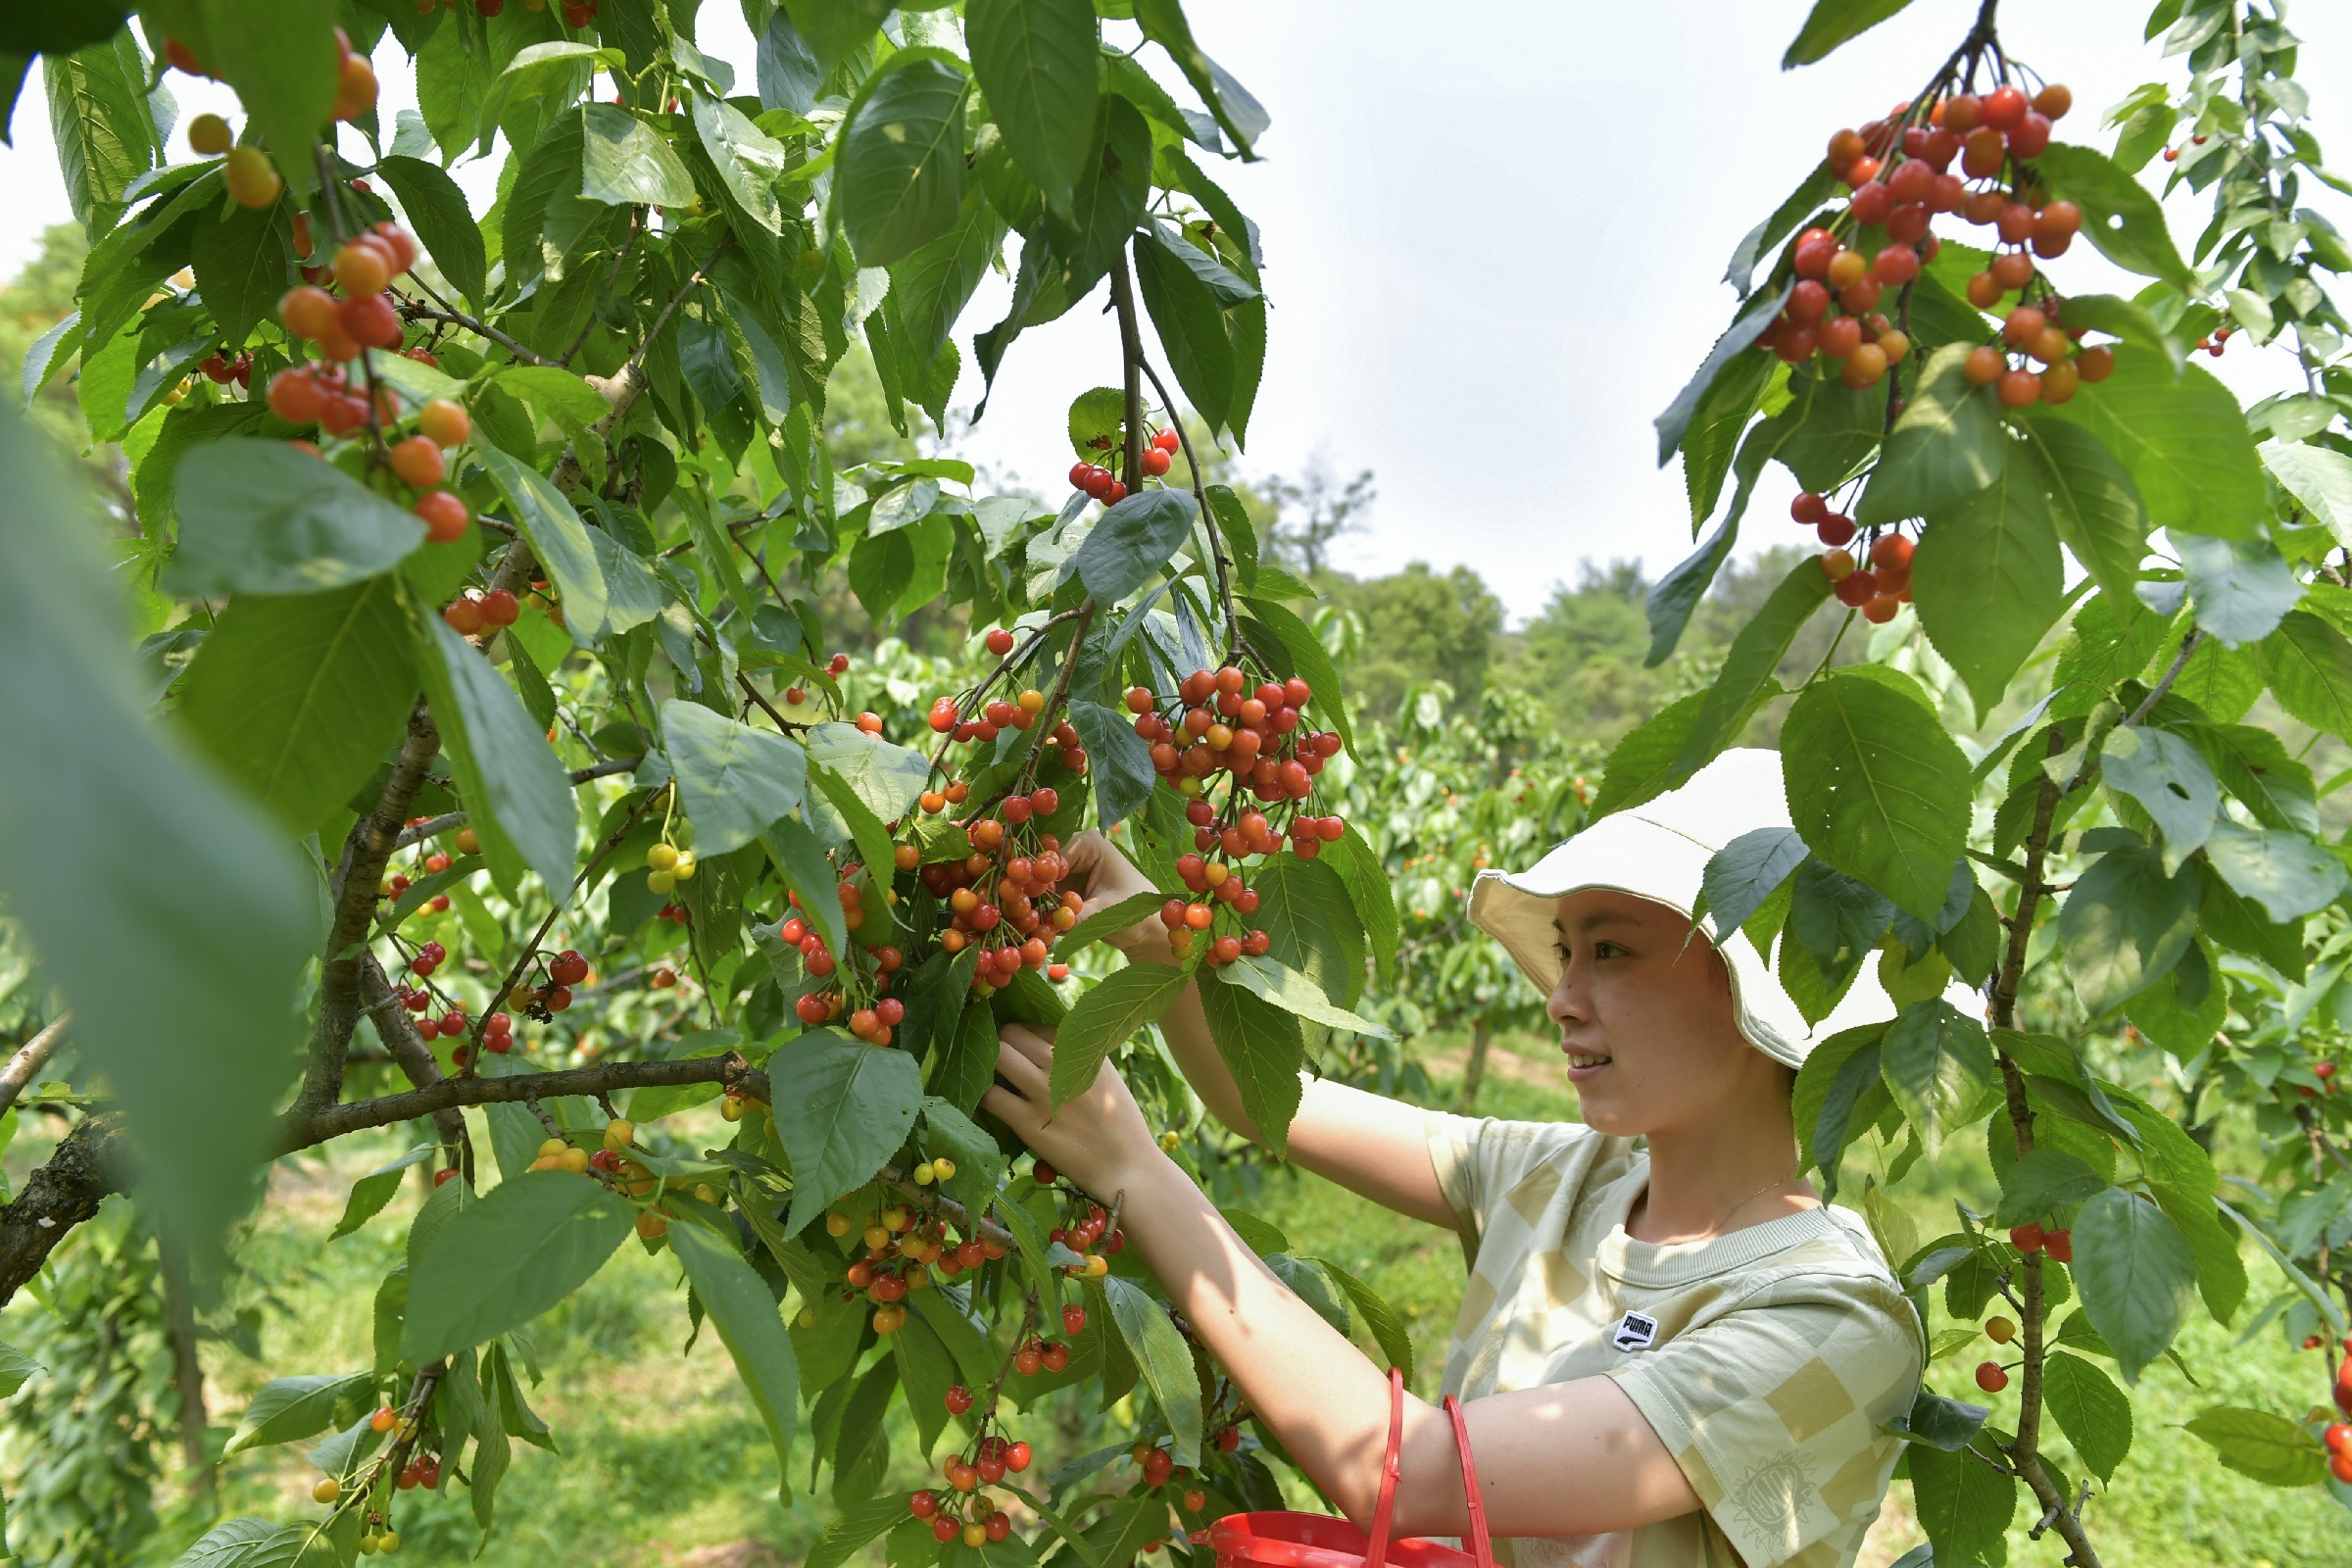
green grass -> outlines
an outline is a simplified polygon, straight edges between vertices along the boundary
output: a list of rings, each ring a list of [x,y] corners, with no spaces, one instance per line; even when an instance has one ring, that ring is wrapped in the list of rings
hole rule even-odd
[[[544,1568],[549,1561],[744,1567],[800,1559],[830,1513],[826,1498],[808,1496],[804,1467],[790,1507],[778,1501],[774,1462],[762,1430],[711,1334],[682,1353],[686,1325],[675,1264],[629,1248],[530,1333],[545,1377],[529,1395],[564,1446],[561,1457],[522,1446],[498,1494],[499,1527],[478,1560],[489,1568]],[[2247,1344],[2198,1315],[2179,1344],[2201,1388],[2162,1365],[2142,1380],[2134,1445],[2112,1493],[2092,1505],[2094,1538],[2111,1568],[2250,1568],[2262,1559],[2283,1568],[2352,1563],[2352,1518],[2318,1490],[2282,1493],[2230,1472],[2178,1425],[2211,1403],[2244,1404],[2297,1415],[2325,1392],[2319,1357],[2290,1350],[2274,1326]],[[259,1363],[216,1342],[205,1349],[217,1423],[228,1422],[271,1373],[353,1370],[369,1362],[369,1297],[399,1250],[417,1187],[355,1236],[324,1244],[350,1181],[398,1150],[390,1136],[282,1173],[245,1257],[250,1277],[269,1286]],[[1297,1251],[1325,1257],[1366,1280],[1397,1308],[1411,1330],[1419,1390],[1433,1394],[1462,1283],[1460,1249],[1449,1235],[1399,1219],[1322,1182],[1287,1169],[1267,1173],[1244,1206],[1283,1228]],[[1573,1117],[1552,1049],[1535,1040],[1498,1040],[1477,1110],[1517,1119]],[[223,1509],[293,1520],[316,1514],[306,1493],[315,1477],[295,1446],[237,1456],[223,1468]],[[407,1494],[400,1516],[404,1560],[466,1562],[475,1549],[469,1503],[462,1489],[443,1498]],[[1965,1159],[1948,1153],[1942,1168],[1919,1170],[1902,1192],[1903,1208],[1923,1238],[1948,1228],[1954,1196],[1984,1199]],[[1102,1418],[1061,1398],[1028,1418],[1041,1448],[1062,1456],[1106,1441]],[[1900,1484],[1863,1565],[1878,1568],[1919,1539]],[[1436,1105],[1455,1103],[1459,1041],[1426,1041]],[[2029,1542],[2022,1518],[2011,1537],[2011,1563],[2055,1566],[2063,1552],[2054,1538]],[[1962,1396],[1979,1350],[1968,1347],[1936,1365],[1930,1381],[1942,1392]],[[893,1427],[894,1467],[902,1485],[918,1485],[910,1425],[900,1411]],[[2275,1286],[2269,1265],[2249,1255],[2257,1304]],[[2073,1471],[2061,1439],[2052,1450]]]

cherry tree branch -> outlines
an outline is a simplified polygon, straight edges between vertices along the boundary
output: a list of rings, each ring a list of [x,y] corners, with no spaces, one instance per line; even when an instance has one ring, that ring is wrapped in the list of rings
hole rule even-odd
[[[32,1036],[12,1055],[4,1068],[0,1068],[0,1114],[5,1114],[23,1091],[42,1069],[62,1042],[71,1019],[71,1013],[63,1013]]]
[[[95,1216],[102,1200],[119,1187],[111,1166],[122,1150],[123,1129],[120,1113],[107,1110],[84,1118],[60,1143],[47,1162],[29,1174],[14,1200],[0,1207],[0,1306],[39,1270],[52,1250],[74,1227]]]
[[[392,1060],[416,1089],[425,1089],[443,1080],[438,1061],[399,1000],[398,993],[372,953],[362,956],[361,981],[363,1009],[371,1017]],[[473,1155],[463,1117],[455,1108],[430,1113],[441,1145],[455,1152],[461,1165],[470,1179]]]

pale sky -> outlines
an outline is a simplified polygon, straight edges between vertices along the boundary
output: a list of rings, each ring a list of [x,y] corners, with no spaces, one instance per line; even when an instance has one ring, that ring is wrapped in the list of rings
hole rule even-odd
[[[1258,164],[1202,163],[1262,229],[1271,318],[1268,363],[1242,466],[1247,474],[1296,473],[1317,453],[1342,476],[1371,466],[1380,490],[1367,532],[1340,541],[1334,564],[1360,574],[1390,571],[1415,560],[1478,569],[1518,618],[1535,613],[1583,558],[1640,557],[1658,574],[1691,548],[1680,467],[1656,468],[1651,423],[1734,314],[1735,296],[1718,280],[1733,246],[1801,178],[1834,129],[1877,116],[1920,83],[1967,30],[1978,0],[1923,0],[1821,64],[1784,74],[1776,63],[1809,8],[1805,0],[1673,0],[1638,6],[1482,3],[1437,8],[1380,0],[1190,0],[1195,36],[1272,115]],[[1012,345],[986,416],[956,452],[1056,495],[1068,466],[1063,411],[1077,391],[1116,379],[1116,331],[1090,304]],[[2058,138],[2109,146],[2104,110],[2140,82],[2180,77],[2139,34],[2150,0],[2009,0],[2000,13],[2008,53],[2076,92]],[[0,149],[0,275],[24,264],[43,225],[69,218],[36,72],[16,111],[16,149]],[[2321,144],[2352,172],[2352,5],[2304,2],[2291,11]],[[2197,360],[2249,397],[2286,384],[2288,358],[2238,341],[2222,361]],[[751,79],[752,45],[736,6],[713,0],[703,7],[703,46]],[[1776,466],[1742,530],[1747,547],[1797,537],[1785,507],[1794,485]],[[968,408],[980,391],[968,338],[1001,318],[1009,286],[992,276],[958,326],[967,369],[954,401]],[[2080,243],[2051,272],[2072,293],[2137,287]],[[2184,254],[2208,216],[2204,199],[2184,192],[2167,207]],[[172,76],[184,114],[228,107],[225,90]],[[386,38],[384,122],[415,95]],[[488,162],[456,172],[483,208],[497,168]],[[1154,47],[1142,57],[1188,103],[1193,99]],[[2317,204],[2352,232],[2352,205],[2323,191]]]

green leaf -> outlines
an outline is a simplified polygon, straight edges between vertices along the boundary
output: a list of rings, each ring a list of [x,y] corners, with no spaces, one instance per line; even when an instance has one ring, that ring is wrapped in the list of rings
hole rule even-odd
[[[2201,292],[2197,276],[2181,260],[2170,236],[2156,196],[2093,148],[2054,142],[2034,159],[2034,170],[2056,195],[2075,201],[2083,214],[2082,237],[2124,270],[2162,280],[2193,298]]]
[[[257,1517],[232,1518],[207,1532],[173,1562],[171,1568],[291,1568],[307,1547],[313,1531],[307,1526],[276,1526]]]
[[[0,1345],[0,1399],[12,1397],[31,1378],[45,1369],[24,1352],[7,1345]]]
[[[772,823],[762,838],[777,870],[798,900],[800,912],[837,954],[847,938],[837,892],[838,877],[821,839],[797,816],[786,816]]]
[[[722,99],[694,93],[691,110],[698,138],[731,198],[753,221],[774,235],[783,233],[783,211],[776,185],[786,176],[790,158],[785,145],[761,131],[747,116]]]
[[[1354,746],[1352,727],[1343,697],[1344,687],[1336,667],[1318,636],[1297,612],[1270,598],[1249,597],[1242,602],[1245,610],[1290,658],[1296,675],[1306,681],[1311,690],[1315,715],[1328,722],[1351,753]]]
[[[295,1022],[287,1007],[318,939],[316,878],[284,842],[285,835],[151,717],[151,676],[130,659],[116,566],[101,552],[107,528],[64,477],[47,444],[13,407],[0,409],[0,469],[10,479],[0,510],[0,892],[46,983],[74,1013],[74,1042],[86,1069],[107,1081],[146,1170],[170,1175],[144,1188],[162,1222],[207,1256],[232,1216],[245,1210],[276,1136],[274,1116],[296,1065]]]
[[[297,200],[311,192],[315,171],[308,156],[322,123],[327,122],[336,95],[338,50],[332,14],[308,0],[193,0],[201,23],[203,61],[236,92]]]
[[[1701,876],[1706,912],[1716,932],[1726,937],[1745,924],[1771,895],[1785,885],[1807,854],[1801,838],[1792,828],[1767,827],[1743,832],[1712,855]]]
[[[1148,744],[1134,733],[1128,714],[1082,699],[1069,702],[1066,711],[1090,760],[1088,778],[1096,795],[1098,825],[1105,830],[1140,810],[1149,800],[1156,780]]]
[[[320,594],[234,598],[205,639],[182,680],[176,712],[197,742],[237,782],[299,836],[318,828],[367,779],[401,733],[417,688],[408,657],[404,618],[394,578],[377,577]]]
[[[1858,35],[1907,8],[1911,0],[1817,0],[1797,37],[1790,43],[1781,62],[1784,71],[1818,62]]]
[[[2092,1326],[2115,1351],[2127,1382],[2135,1382],[2140,1371],[2168,1348],[2184,1320],[2196,1271],[2191,1250],[2176,1224],[2154,1203],[2123,1188],[2109,1188],[2084,1203],[2072,1228],[2075,1252],[2073,1272]]]
[[[401,1342],[402,1358],[419,1366],[516,1329],[565,1298],[596,1273],[633,1227],[635,1210],[627,1200],[595,1180],[548,1169],[509,1179],[461,1210],[423,1247],[413,1267]]]
[[[2150,847],[2126,847],[2108,851],[2076,881],[2059,912],[2056,939],[2079,997],[2094,1016],[2151,985],[2178,960],[2195,933],[2198,893],[2194,876],[2167,877],[2162,857]]]
[[[1312,1263],[1339,1285],[1356,1311],[1361,1314],[1372,1338],[1392,1367],[1401,1370],[1409,1387],[1412,1379],[1414,1363],[1410,1336],[1402,1319],[1389,1302],[1362,1281],[1325,1258],[1302,1259]],[[1278,1244],[1272,1250],[1279,1251],[1284,1249]]]
[[[1192,980],[1190,969],[1158,962],[1132,962],[1094,985],[1073,1005],[1056,1032],[1051,1080],[1052,1104],[1056,1108],[1093,1084],[1101,1066],[1114,1048],[1161,1016]]]
[[[1789,710],[1781,737],[1790,816],[1815,856],[1833,867],[1868,884],[1924,921],[1936,918],[1950,891],[1953,867],[1966,845],[1972,796],[1967,760],[1927,705],[1855,669],[1836,670],[1804,687]]]
[[[1066,210],[1089,157],[1097,150],[1094,135],[1099,100],[1099,43],[1095,10],[1088,0],[970,0],[964,17],[973,72],[1014,164],[1039,187],[1054,210]]]
[[[270,318],[290,279],[289,252],[291,222],[283,200],[267,208],[247,209],[230,201],[220,220],[198,228],[189,254],[205,306],[210,310],[223,339],[231,345],[244,342],[258,322]]]
[[[1652,667],[1664,662],[1673,652],[1690,617],[1712,583],[1736,542],[1759,462],[1750,466],[1725,517],[1697,548],[1657,581],[1646,596],[1644,608],[1651,630],[1651,642],[1643,663]]]
[[[1214,970],[1215,978],[1229,985],[1238,985],[1277,1007],[1327,1027],[1387,1040],[1396,1038],[1394,1032],[1367,1018],[1333,1004],[1311,978],[1270,957],[1245,956]]]
[[[495,877],[509,883],[526,866],[558,897],[569,891],[575,866],[578,821],[568,776],[514,688],[503,679],[485,656],[429,610],[418,607],[416,659],[431,710],[440,727],[458,787]]]
[[[2297,1422],[2271,1411],[2217,1405],[2183,1423],[2184,1429],[2211,1446],[2226,1466],[2264,1484],[2283,1488],[2316,1486],[2327,1478],[2328,1451]]]
[[[2250,829],[2227,820],[2218,822],[2204,847],[2211,867],[2232,890],[2260,905],[2272,921],[2284,923],[2319,912],[2343,893],[2352,874],[2326,847],[2302,834],[2287,830]]]
[[[1995,1061],[1982,1026],[1937,997],[1905,1005],[1886,1035],[1880,1050],[1882,1072],[1889,1091],[1932,1156],[1938,1151],[1942,1134],[1959,1126],[1996,1075]]]
[[[1233,397],[1237,362],[1220,304],[1212,290],[1176,251],[1192,248],[1182,240],[1170,242],[1155,223],[1141,232],[1134,247],[1136,278],[1148,313],[1181,390],[1213,432],[1227,425]]]
[[[2078,1158],[2052,1148],[2038,1148],[2019,1157],[2001,1176],[2002,1198],[1992,1221],[1997,1228],[2008,1229],[2029,1221],[2047,1221],[2060,1207],[2080,1203],[2110,1186],[2109,1181]]]
[[[861,1548],[909,1517],[907,1493],[878,1495],[842,1509],[825,1527],[805,1560],[804,1568],[840,1568],[858,1555]],[[794,0],[796,9],[814,0]]]
[[[786,0],[784,8],[798,33],[804,38],[822,74],[829,74],[873,37],[891,7],[889,0]],[[822,1568],[812,1562],[809,1568]]]
[[[1189,1466],[1200,1464],[1203,1412],[1200,1387],[1191,1348],[1159,1303],[1133,1282],[1113,1276],[1102,1281],[1116,1325],[1169,1427],[1175,1464]]]
[[[453,287],[477,304],[483,300],[487,273],[487,252],[480,228],[473,220],[464,194],[453,179],[437,166],[418,159],[389,155],[378,162],[377,169],[398,197],[416,238]]]
[[[1286,856],[1276,858],[1254,873],[1250,881],[1262,900],[1253,921],[1269,936],[1269,956],[1277,962],[1300,971],[1326,995],[1351,1004],[1361,994],[1365,951],[1346,887],[1336,871],[1324,863]]]
[[[2097,1365],[2069,1353],[2053,1352],[2043,1363],[2043,1403],[2085,1466],[2106,1483],[2129,1453],[2132,1438],[2132,1406],[2126,1394]]]
[[[2300,505],[2311,518],[2331,531],[2339,545],[2352,550],[2352,457],[2324,446],[2272,440],[2259,445],[2256,452],[2274,479]],[[2070,323],[2075,302],[2068,302]]]
[[[2045,470],[2021,445],[2008,444],[1998,480],[1928,519],[1911,564],[1917,613],[1933,644],[1966,681],[1982,722],[2065,609],[2064,572],[2052,512],[2043,487]]]
[[[945,235],[914,251],[891,269],[891,292],[886,305],[903,351],[917,363],[928,364],[945,346],[961,312],[1000,254],[1006,231],[1005,221],[974,191],[966,191],[956,225]],[[1024,522],[1035,513],[1016,498],[990,498],[1019,509]]]
[[[1287,1150],[1287,1130],[1301,1099],[1298,1073],[1303,1062],[1303,1043],[1297,1018],[1236,986],[1214,985],[1198,988],[1210,1035],[1241,1091],[1245,1110],[1266,1143],[1278,1154]]]
[[[1271,123],[1263,108],[1243,86],[1200,49],[1177,0],[1135,0],[1134,13],[1148,38],[1162,45],[1246,160],[1253,158],[1253,144]]]
[[[1959,342],[1937,349],[1927,361],[1863,493],[1854,516],[1865,525],[1884,524],[1914,516],[1935,516],[2000,479],[2007,440],[1991,388],[1971,385],[1963,370],[1972,346]]]
[[[1081,581],[1101,605],[1114,605],[1159,573],[1190,535],[1198,515],[1197,504],[1187,492],[1168,488],[1152,488],[1125,497],[1105,511],[1071,559]]]
[[[1618,756],[1634,740],[1631,734],[1612,755],[1603,786],[1592,808],[1596,816],[1635,804],[1664,790],[1678,788],[1736,739],[1761,704],[1778,691],[1773,676],[1806,623],[1831,595],[1832,585],[1814,559],[1806,556],[1795,563],[1758,612],[1736,634],[1714,682],[1694,699],[1682,699],[1652,719],[1662,743],[1674,729],[1688,725],[1665,766],[1654,772],[1642,767],[1642,793],[1636,793],[1635,774],[1629,770],[1625,795],[1617,793]],[[1686,702],[1693,703],[1687,717],[1668,723]],[[1648,754],[1645,747],[1628,756],[1628,763]]]
[[[331,1242],[353,1233],[385,1207],[395,1195],[402,1180],[408,1170],[434,1157],[437,1146],[426,1145],[412,1150],[362,1177],[353,1185],[343,1215],[327,1239]]]
[[[1049,210],[1045,225],[1054,251],[1067,260],[1069,300],[1091,288],[1114,261],[1143,217],[1151,186],[1152,142],[1150,124],[1132,103],[1115,93],[1102,97],[1090,152],[1073,190],[1067,221]]]
[[[870,735],[849,723],[827,721],[807,731],[802,739],[809,761],[820,765],[846,783],[852,793],[882,822],[897,821],[913,809],[929,778],[930,760],[922,754]]]
[[[223,1450],[223,1456],[255,1447],[299,1440],[356,1417],[356,1407],[371,1397],[375,1379],[370,1371],[339,1375],[322,1374],[275,1378],[255,1394]]]
[[[1984,1562],[2002,1547],[2002,1537],[2015,1513],[2019,1488],[2013,1479],[1990,1468],[1972,1452],[1947,1452],[1932,1445],[1914,1444],[1906,1448],[1918,1520],[1934,1544],[1936,1561],[1961,1565]]]
[[[2126,726],[2112,731],[2103,745],[2100,760],[2103,782],[2138,804],[2162,832],[2164,871],[2176,875],[2182,860],[2207,842],[2221,806],[2219,786],[2203,756],[2187,741],[2167,732],[2143,726]]]
[[[1319,858],[1339,874],[1369,943],[1376,971],[1384,980],[1392,977],[1399,937],[1399,923],[1394,900],[1394,891],[1384,865],[1354,823],[1349,823],[1342,839],[1326,844]]]
[[[2161,354],[2128,343],[2115,347],[2115,370],[2102,382],[2082,384],[2075,397],[2045,416],[2089,430],[2128,469],[2145,505],[2149,525],[2173,532],[2245,539],[2268,510],[2263,476],[2252,439],[2234,396],[2208,372],[2191,366],[2177,375]]]
[[[2106,294],[2069,295],[2064,302],[2064,316],[2067,328],[2099,331],[2163,355],[2177,376],[2186,360],[2180,343],[2164,330],[2144,307],[2132,299]]]
[[[866,82],[840,134],[833,195],[846,233],[861,267],[887,267],[951,230],[961,205],[964,176],[964,107],[971,83],[957,64],[935,51],[909,50],[898,54]]]
[[[1731,474],[1742,432],[1772,382],[1777,364],[1769,355],[1741,356],[1706,389],[1692,414],[1682,444],[1686,483],[1693,529],[1714,512],[1724,480]]]
[[[778,1463],[780,1493],[790,1491],[789,1459],[798,1407],[799,1373],[791,1340],[783,1325],[775,1297],[738,1252],[692,1224],[676,1224],[668,1236],[695,1294],[720,1337],[768,1434]]]
[[[162,151],[145,96],[146,66],[132,33],[126,27],[70,53],[43,52],[41,63],[51,129],[63,180],[74,217],[93,242],[113,228],[121,213],[122,194],[132,179],[155,165]],[[331,82],[333,68],[331,58],[325,72]]]
[[[1166,900],[1155,890],[1150,890],[1100,909],[1082,919],[1055,942],[1055,951],[1059,954],[1072,953],[1093,942],[1102,940],[1156,916]]]
[[[1742,373],[1729,368],[1740,354],[1755,353],[1754,342],[1788,299],[1785,289],[1768,296],[1760,294],[1749,299],[1732,324],[1719,337],[1700,366],[1666,410],[1652,421],[1658,433],[1658,465],[1663,467],[1681,446],[1693,418],[1718,375]]]
[[[2302,586],[2279,552],[2266,541],[2218,539],[2183,533],[2172,541],[2182,563],[2196,623],[2231,650],[2267,638],[2303,596]]]
[[[505,121],[510,103],[515,100],[564,105],[574,103],[588,86],[596,71],[625,70],[628,62],[623,50],[578,41],[561,39],[530,44],[514,52],[480,101],[479,120],[490,124]],[[562,119],[577,125],[577,117],[566,113]]]
[[[583,109],[585,137],[580,197],[614,206],[685,207],[695,199],[695,187],[686,166],[662,136],[621,105],[592,102]]]
[[[698,854],[709,856],[728,853],[759,840],[773,824],[798,808],[806,791],[808,755],[795,741],[740,723],[691,701],[674,697],[661,707],[662,735],[682,806],[694,829]]]
[[[552,483],[528,465],[485,441],[476,440],[470,451],[506,497],[514,519],[562,599],[567,628],[578,646],[591,647],[623,627],[616,623],[610,605],[605,575],[589,531],[571,505]]]
[[[793,1089],[772,1106],[778,1134],[791,1159],[795,1179],[792,1207],[785,1222],[787,1233],[796,1236],[831,1201],[870,1180],[904,1142],[924,1097],[918,1065],[904,1052],[870,1046],[832,1029],[820,1029],[785,1042],[769,1059],[770,1079]]]
[[[2195,1183],[2156,1181],[2150,1184],[2160,1205],[2187,1239],[2196,1263],[2199,1294],[2217,1321],[2228,1325],[2245,1297],[2249,1283],[2239,1251],[2239,1233],[2235,1225],[2224,1226],[2214,1192]]]
[[[424,541],[423,521],[356,483],[335,467],[281,441],[237,437],[196,445],[181,458],[177,471],[178,542],[162,575],[166,591],[194,598],[231,594],[306,594],[346,585],[389,570]]]
[[[2340,738],[2352,738],[2352,644],[2343,633],[2307,611],[2289,611],[2262,643],[2260,652],[2265,680],[2281,707],[2298,719],[2316,729]]]

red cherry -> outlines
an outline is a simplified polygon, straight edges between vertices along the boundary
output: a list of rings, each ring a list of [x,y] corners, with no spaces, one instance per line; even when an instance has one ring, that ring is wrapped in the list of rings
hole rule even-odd
[[[1995,1362],[1987,1360],[1979,1364],[1975,1372],[1975,1380],[1980,1389],[1987,1393],[1999,1393],[2009,1385],[2009,1374]]]
[[[990,653],[1001,657],[1012,651],[1015,639],[1012,632],[1007,629],[1000,627],[989,631],[986,638],[986,645]]]
[[[1087,1320],[1084,1307],[1076,1303],[1071,1303],[1063,1306],[1061,1310],[1061,1319],[1065,1333],[1074,1337],[1083,1331]]]
[[[2025,94],[2015,86],[2004,84],[1982,99],[1982,117],[1984,123],[2005,132],[2021,123],[2031,109]]]

